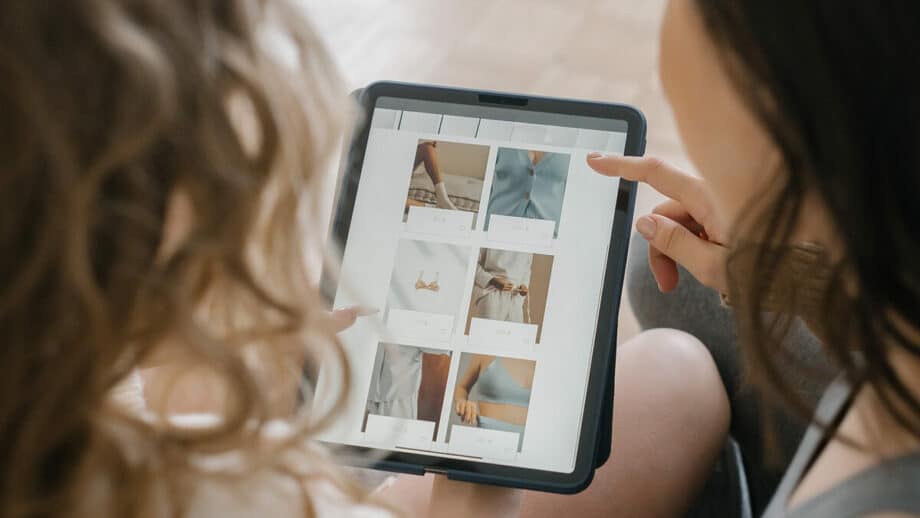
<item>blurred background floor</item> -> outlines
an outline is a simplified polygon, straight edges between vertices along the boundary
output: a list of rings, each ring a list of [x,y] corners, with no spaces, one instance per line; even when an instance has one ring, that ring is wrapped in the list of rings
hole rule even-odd
[[[350,88],[357,88],[375,80],[385,79],[624,103],[639,107],[648,119],[649,129],[647,153],[690,170],[658,78],[658,29],[666,0],[418,0],[302,0],[342,70]],[[632,337],[639,328],[624,299],[619,321],[619,342]],[[655,192],[641,186],[636,214],[646,213],[662,198]]]

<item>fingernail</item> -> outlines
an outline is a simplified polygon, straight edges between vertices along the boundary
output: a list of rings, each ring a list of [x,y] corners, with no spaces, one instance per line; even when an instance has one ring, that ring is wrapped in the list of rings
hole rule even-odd
[[[357,315],[357,306],[346,306],[333,311],[333,313],[339,315],[343,317],[348,316]]]
[[[601,158],[605,155],[599,152],[592,152],[587,155],[587,159],[592,160]]]
[[[638,220],[636,224],[636,228],[641,235],[648,240],[653,239],[657,229],[657,225],[654,219],[648,216],[644,216]]]

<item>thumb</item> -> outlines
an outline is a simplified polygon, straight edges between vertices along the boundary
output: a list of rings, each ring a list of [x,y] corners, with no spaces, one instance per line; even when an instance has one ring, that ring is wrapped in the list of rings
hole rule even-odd
[[[724,269],[728,251],[724,246],[703,239],[691,232],[684,226],[664,216],[652,214],[640,218],[636,224],[637,231],[647,240],[651,246],[685,268],[701,283],[722,293],[727,289]]]
[[[364,306],[351,306],[341,309],[333,310],[329,315],[333,331],[337,333],[345,330],[353,325],[356,321],[358,317],[370,316],[378,312],[377,309]]]

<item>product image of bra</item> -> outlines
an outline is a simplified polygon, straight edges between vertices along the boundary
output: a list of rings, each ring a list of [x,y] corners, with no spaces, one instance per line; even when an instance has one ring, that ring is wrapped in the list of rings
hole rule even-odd
[[[505,404],[527,407],[530,399],[531,389],[523,386],[512,377],[501,358],[495,358],[480,374],[476,383],[479,394],[479,400],[492,403]]]
[[[415,284],[415,290],[427,290],[437,292],[441,289],[438,282],[439,276],[439,272],[436,271],[435,280],[429,283],[424,281],[423,276],[424,271],[423,270],[419,272],[418,278]]]

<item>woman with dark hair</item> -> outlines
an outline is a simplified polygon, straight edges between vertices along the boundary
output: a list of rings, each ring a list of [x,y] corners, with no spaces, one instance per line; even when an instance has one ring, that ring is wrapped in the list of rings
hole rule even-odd
[[[731,362],[743,358],[743,391],[734,379],[723,380],[732,391],[734,418],[760,405],[764,411],[766,453],[756,444],[741,445],[759,464],[747,472],[768,479],[750,481],[759,492],[768,489],[774,494],[756,505],[768,518],[920,515],[920,228],[920,152],[920,77],[916,72],[920,63],[920,4],[908,0],[891,2],[671,0],[662,26],[661,79],[689,155],[701,177],[685,173],[655,159],[589,155],[588,164],[600,173],[646,183],[670,199],[636,222],[637,231],[648,241],[648,268],[661,292],[678,289],[680,271],[692,275],[737,318],[740,352],[727,351],[724,344],[707,343],[724,375],[739,372]],[[644,426],[618,412],[614,419],[613,457],[587,491],[574,499],[535,494],[524,498],[523,515],[638,516],[678,516],[686,505],[657,506],[647,494],[623,492],[617,485],[631,469],[666,501],[675,493],[653,478],[669,471],[657,455],[644,456],[644,473],[631,440],[618,442],[617,430]],[[768,452],[783,462],[784,452],[775,447],[791,438],[802,438],[780,481],[769,479]],[[684,315],[667,316],[661,306],[638,312],[646,324],[686,321]],[[630,409],[645,396],[617,388],[617,403]],[[699,315],[708,300],[684,300],[678,312]],[[653,440],[664,449],[680,435],[659,430]],[[654,330],[639,336],[651,345],[672,339]],[[710,321],[685,325],[705,336]],[[813,424],[797,429],[796,414]],[[822,386],[830,371],[837,377],[826,389]],[[773,433],[771,424],[779,421],[785,425]]]
[[[604,174],[645,182],[670,199],[636,222],[637,231],[649,242],[649,267],[663,293],[678,286],[678,263],[703,284],[718,291],[737,316],[746,374],[763,395],[775,396],[813,420],[763,516],[863,516],[897,512],[920,513],[920,232],[914,226],[920,217],[920,159],[915,146],[920,137],[916,31],[920,8],[915,2],[853,3],[844,7],[838,2],[745,2],[710,0],[672,0],[663,27],[661,75],[687,149],[702,178],[691,176],[656,160],[590,155],[589,165]],[[839,374],[813,410],[797,387],[817,374],[788,341],[782,342],[799,316],[822,343],[822,354]]]

